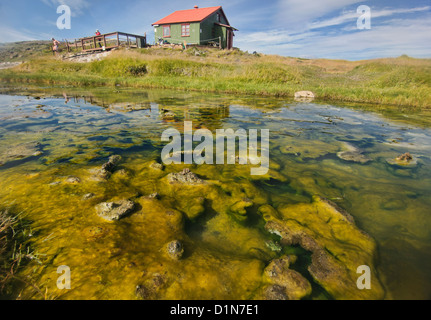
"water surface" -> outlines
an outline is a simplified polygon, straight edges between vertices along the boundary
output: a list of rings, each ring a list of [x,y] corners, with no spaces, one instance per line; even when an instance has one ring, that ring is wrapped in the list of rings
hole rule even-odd
[[[160,182],[164,175],[150,171],[149,164],[159,161],[164,144],[160,140],[162,131],[173,126],[181,131],[184,121],[193,121],[194,128],[221,129],[270,129],[271,178],[252,178],[248,169],[230,165],[176,166],[166,169],[173,173],[189,167],[201,177],[230,184],[232,188],[250,188],[245,191],[257,195],[274,207],[311,202],[312,196],[317,195],[330,199],[355,217],[357,226],[372,236],[378,244],[377,271],[388,298],[429,299],[431,295],[431,214],[431,113],[426,111],[403,110],[379,106],[333,105],[264,97],[244,97],[154,90],[108,89],[81,90],[64,88],[22,89],[4,89],[0,99],[0,149],[3,154],[15,146],[24,143],[39,142],[41,153],[7,162],[0,166],[0,205],[23,213],[31,220],[34,233],[31,243],[39,258],[29,263],[21,272],[22,277],[29,276],[39,288],[46,288],[52,297],[63,299],[134,299],[136,286],[146,274],[163,271],[179,275],[174,284],[159,293],[159,299],[248,299],[253,297],[262,268],[280,253],[264,244],[278,240],[263,230],[263,223],[257,215],[242,223],[218,213],[208,199],[194,204],[168,192]],[[155,192],[166,193],[166,203],[185,216],[184,229],[187,234],[185,264],[172,264],[160,254],[162,245],[178,233],[158,218],[163,208],[154,207],[146,213],[136,214],[115,223],[106,223],[95,214],[94,207],[98,203],[112,199],[144,197]],[[121,168],[105,184],[91,180],[91,170],[102,165],[114,153],[122,156]],[[60,265],[71,266],[73,289],[66,292],[56,289],[56,268]],[[352,147],[361,151],[370,161],[362,163],[343,160],[336,155]],[[415,159],[408,166],[397,163],[394,158],[408,151]],[[18,288],[24,298],[43,298],[30,286]],[[331,298],[324,289],[317,286],[310,298],[321,299]],[[202,205],[203,211],[196,220],[190,218],[195,208]],[[79,177],[82,183],[72,184],[64,182],[70,176]],[[251,247],[264,253],[260,258],[250,252]],[[89,193],[95,194],[91,200],[84,201],[83,196]],[[176,116],[164,117],[168,111]],[[196,199],[205,195],[195,194]]]

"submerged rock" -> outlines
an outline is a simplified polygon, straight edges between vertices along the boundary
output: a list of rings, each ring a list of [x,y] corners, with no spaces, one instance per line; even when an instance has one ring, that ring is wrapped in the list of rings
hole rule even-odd
[[[102,227],[98,226],[91,226],[93,227],[88,227],[83,230],[82,233],[86,238],[88,240],[93,241],[91,240],[96,240],[104,236],[107,232],[107,230]]]
[[[186,168],[184,170],[178,173],[171,173],[168,175],[168,179],[169,183],[174,184],[176,183],[190,185],[194,185],[203,184],[204,180],[200,179],[197,175],[190,171],[190,169]]]
[[[412,160],[413,160],[413,158],[410,154],[409,152],[406,153],[401,155],[396,158],[397,161],[401,161],[408,162]]]
[[[408,152],[399,156],[394,159],[387,159],[387,162],[392,165],[400,166],[405,167],[413,166],[417,165],[417,159],[412,156],[409,152]]]
[[[283,289],[287,299],[292,300],[298,300],[310,295],[312,290],[311,285],[301,274],[294,270],[289,269],[290,263],[294,261],[288,256],[281,257],[283,258],[273,260],[264,270],[264,274],[267,279],[274,284],[277,285]]]
[[[144,197],[146,199],[157,199],[161,196],[156,192],[154,193],[153,193],[149,195]]]
[[[311,204],[282,205],[276,210],[267,205],[258,209],[266,222],[265,229],[280,236],[282,245],[293,246],[298,245],[311,253],[311,263],[307,269],[314,280],[336,299],[383,299],[384,291],[378,279],[374,266],[374,258],[376,254],[376,245],[373,239],[356,227],[353,217],[330,201],[316,196]],[[357,268],[362,265],[368,265],[372,271],[371,280],[373,290],[358,290],[356,285],[357,275]]]
[[[263,288],[263,298],[266,300],[278,300],[282,301],[284,300],[288,300],[288,296],[286,294],[286,288],[279,285],[269,285]]]
[[[42,154],[41,148],[41,144],[38,142],[27,142],[29,143],[24,143],[9,147],[4,151],[0,153],[0,166],[1,166],[8,162],[12,161],[26,158],[34,156],[38,156]]]
[[[175,119],[175,113],[172,112],[167,110],[163,110],[166,111],[166,112],[161,113],[161,117],[165,120],[171,120]]]
[[[337,153],[337,156],[341,159],[346,161],[357,162],[363,164],[364,164],[373,160],[366,156],[365,156],[360,149],[348,143],[345,143],[345,147],[348,149],[345,151],[341,151]]]
[[[154,273],[151,278],[148,279],[141,284],[136,286],[135,293],[138,298],[146,300],[155,300],[159,298],[160,291],[167,285],[167,280],[165,277],[158,273]]]
[[[108,162],[104,163],[100,169],[95,170],[93,178],[95,178],[95,180],[105,180],[109,178],[114,171],[118,164],[121,160],[121,156],[117,155],[114,155],[109,158]]]
[[[394,160],[389,160],[388,163],[393,164],[395,164],[401,166],[413,166],[417,164],[417,159],[416,159],[408,152],[399,156]]]
[[[160,170],[160,171],[164,169],[164,168],[163,164],[162,164],[155,162],[151,164],[150,167],[151,168],[156,170]]]
[[[93,193],[89,193],[85,194],[82,198],[82,200],[88,200],[94,197],[96,195]]]
[[[102,170],[106,172],[113,172],[115,168],[121,160],[122,159],[121,156],[117,155],[112,155],[114,156],[110,156],[109,161],[102,165],[101,171]]]
[[[271,251],[278,252],[282,251],[282,247],[277,243],[273,241],[266,241],[265,244]]]
[[[122,200],[114,202],[105,202],[101,203],[96,206],[96,211],[99,216],[106,220],[111,221],[115,221],[120,219],[134,210],[135,206],[135,202],[128,200]]]
[[[184,251],[183,245],[179,240],[175,240],[170,242],[166,245],[166,250],[170,258],[171,258],[174,260],[179,260],[182,258]]]
[[[68,176],[70,177],[66,178],[65,182],[71,184],[77,184],[81,182],[81,181],[78,177],[72,176]]]

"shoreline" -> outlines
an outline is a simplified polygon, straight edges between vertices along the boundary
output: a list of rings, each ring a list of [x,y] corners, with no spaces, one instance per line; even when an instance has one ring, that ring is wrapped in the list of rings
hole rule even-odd
[[[307,60],[274,56],[263,56],[236,51],[221,52],[216,50],[197,51],[193,48],[184,51],[171,49],[165,50],[157,49],[142,49],[138,51],[118,50],[97,61],[81,62],[62,60],[47,56],[28,61],[8,69],[0,70],[0,79],[6,83],[15,84],[64,85],[76,87],[122,87],[146,89],[167,89],[196,92],[294,98],[296,91],[310,91],[314,93],[316,101],[358,103],[422,109],[431,109],[431,76],[428,72],[431,68],[431,60],[405,57],[358,62],[327,60]]]

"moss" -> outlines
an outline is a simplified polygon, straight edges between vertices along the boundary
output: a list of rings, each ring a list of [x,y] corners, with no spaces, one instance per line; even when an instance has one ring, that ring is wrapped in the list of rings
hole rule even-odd
[[[264,270],[275,260],[289,254],[298,255],[298,261],[288,268],[296,271],[312,285],[312,293],[295,295],[305,298],[327,298],[324,288],[334,297],[341,299],[383,297],[378,277],[395,274],[400,261],[414,261],[416,273],[401,288],[414,292],[423,281],[421,258],[426,252],[429,227],[428,207],[429,167],[426,133],[398,130],[408,124],[418,124],[405,116],[401,126],[393,124],[400,118],[393,114],[383,122],[390,125],[382,128],[383,119],[358,110],[336,108],[344,119],[339,127],[328,123],[315,125],[310,122],[292,121],[285,125],[290,116],[289,111],[315,119],[325,106],[314,104],[310,115],[310,106],[286,105],[286,99],[213,96],[173,92],[96,89],[90,92],[73,91],[76,99],[66,105],[63,99],[43,99],[66,89],[38,91],[39,100],[15,97],[5,116],[19,117],[5,120],[0,132],[4,147],[34,141],[41,141],[44,154],[37,158],[23,158],[20,162],[7,163],[0,171],[0,199],[6,203],[15,201],[18,211],[26,211],[34,221],[38,234],[33,238],[41,256],[41,265],[33,261],[19,272],[22,277],[36,275],[37,283],[43,291],[63,299],[133,299],[147,297],[153,299],[241,299],[258,298],[258,293],[269,285],[275,298],[281,292],[288,296],[282,285],[268,279]],[[228,126],[267,127],[271,129],[271,168],[267,176],[250,177],[250,165],[186,165],[152,166],[160,161],[160,132],[169,126],[181,128],[186,115],[197,127],[214,129]],[[136,212],[112,224],[99,219],[94,208],[98,203],[130,198],[136,205]],[[407,139],[402,146],[384,143],[394,135],[404,138],[414,136],[413,144],[423,148],[417,166],[401,167],[388,164],[385,159],[396,158],[411,141]],[[334,155],[345,140],[364,148],[374,161],[366,165],[340,161]],[[75,289],[68,292],[57,291],[55,282],[56,267],[63,264],[71,266]],[[372,267],[372,291],[359,291],[356,287],[356,267],[363,264]],[[99,169],[114,154],[121,154],[123,159],[109,177],[95,182],[92,170]],[[182,172],[187,167],[206,183],[198,184],[169,184],[168,174]],[[182,258],[175,262],[166,255],[166,243],[179,240],[185,246]],[[386,262],[377,273],[375,260],[376,246],[373,240],[362,233],[358,227],[369,231],[378,240]],[[168,109],[175,113],[177,120],[167,123],[145,108],[151,103],[151,108]],[[309,156],[298,162],[295,155],[280,153],[280,147],[291,144],[308,152]],[[49,119],[19,118],[21,113],[31,113],[41,103],[51,114]],[[335,201],[358,218],[357,227],[343,210],[312,194],[319,194]],[[40,298],[29,285],[21,294],[26,298]],[[354,122],[358,114],[368,119],[365,128]],[[54,120],[62,125],[54,131],[44,131]],[[404,278],[399,275],[392,280],[392,291]],[[79,178],[80,183],[65,183],[69,176]],[[268,247],[268,240],[282,247],[272,247]],[[116,103],[124,103],[124,107],[112,108]],[[143,286],[137,297],[136,285]],[[288,133],[301,133],[293,138]],[[89,104],[96,101],[101,107]],[[396,245],[388,245],[394,238]],[[272,236],[267,230],[278,233]],[[84,103],[84,93],[89,103]]]
[[[374,240],[356,227],[352,217],[346,212],[327,200],[316,196],[311,204],[286,205],[279,207],[277,211],[267,206],[261,207],[259,211],[267,222],[266,229],[281,236],[282,242],[286,245],[298,244],[312,253],[312,262],[308,269],[316,281],[329,293],[336,299],[380,299],[384,297],[385,292],[378,278],[375,265],[376,247]],[[355,284],[358,277],[357,268],[362,265],[367,265],[372,269],[372,290],[359,290]]]
[[[324,60],[320,59],[305,61],[287,57],[267,56],[258,57],[249,54],[208,49],[203,57],[190,56],[189,51],[184,52],[172,50],[147,49],[127,52],[121,50],[112,54],[104,60],[91,62],[87,64],[59,60],[46,55],[36,58],[30,57],[29,61],[11,70],[0,70],[0,78],[4,81],[13,82],[36,82],[62,85],[89,86],[93,85],[114,87],[119,84],[132,87],[151,88],[173,88],[190,91],[195,91],[250,94],[257,95],[293,97],[296,91],[311,90],[321,100],[382,104],[427,108],[431,106],[429,87],[431,83],[429,59],[383,59],[353,62]]]

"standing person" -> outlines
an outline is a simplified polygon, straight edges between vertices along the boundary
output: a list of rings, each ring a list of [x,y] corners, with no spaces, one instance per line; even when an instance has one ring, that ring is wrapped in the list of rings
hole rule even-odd
[[[101,38],[97,38],[99,47],[102,47],[102,43]],[[96,36],[101,36],[101,34],[99,30],[96,30]]]
[[[58,41],[54,38],[52,38],[53,48],[52,46],[53,54],[53,55],[57,55],[58,54],[60,42]]]

